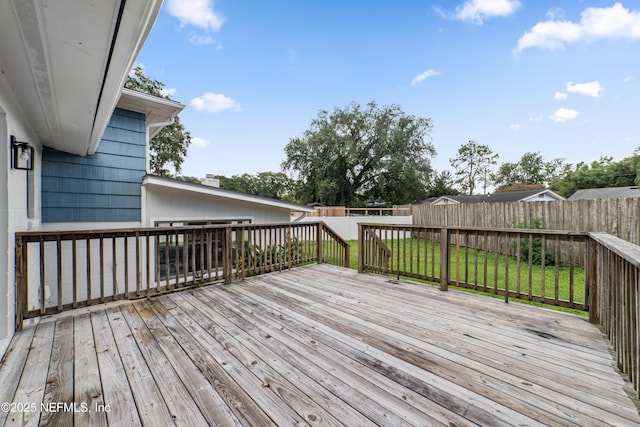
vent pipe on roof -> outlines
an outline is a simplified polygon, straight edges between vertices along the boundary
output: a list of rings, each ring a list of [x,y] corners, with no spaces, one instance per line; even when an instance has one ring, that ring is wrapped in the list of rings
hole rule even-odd
[[[201,179],[201,184],[206,185],[212,187],[219,188],[220,186],[220,180],[215,178],[215,175],[211,174],[206,174],[205,178]]]

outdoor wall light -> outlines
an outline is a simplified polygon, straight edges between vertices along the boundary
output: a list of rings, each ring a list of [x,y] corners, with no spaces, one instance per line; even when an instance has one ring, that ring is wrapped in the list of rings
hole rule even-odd
[[[16,140],[15,136],[11,135],[10,137],[12,154],[11,158],[12,162],[12,168],[22,170],[33,170],[33,160],[34,148],[25,142],[21,142]]]

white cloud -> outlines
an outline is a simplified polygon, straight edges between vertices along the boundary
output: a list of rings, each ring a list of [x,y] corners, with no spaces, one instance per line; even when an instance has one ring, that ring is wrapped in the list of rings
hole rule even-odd
[[[542,116],[534,116],[536,117],[531,117],[530,116],[529,121],[534,122],[538,122],[543,120],[545,118]]]
[[[510,130],[514,131],[515,132],[519,131],[521,127],[520,124],[513,124],[509,126]]]
[[[195,147],[203,148],[209,145],[210,143],[209,141],[203,138],[197,137],[192,137],[191,140],[191,145]]]
[[[548,11],[546,15],[550,20],[554,20],[563,19],[565,16],[565,11],[561,8],[553,8],[549,10]]]
[[[189,36],[189,42],[195,46],[210,45],[214,45],[216,50],[222,50],[222,43],[214,38],[208,35],[199,34],[192,32]]]
[[[625,83],[627,83],[635,79],[631,76],[629,75],[627,76],[623,79],[624,84]]]
[[[176,94],[176,89],[174,88],[165,88],[159,91],[161,95],[167,97],[165,96],[171,97]]]
[[[586,83],[579,83],[573,84],[572,82],[568,82],[565,89],[569,92],[592,97],[596,98],[600,98],[600,92],[604,90],[598,81],[594,81]]]
[[[206,31],[218,31],[224,22],[224,18],[213,9],[213,0],[168,0],[166,3],[168,13],[177,18],[183,26],[191,25]]]
[[[553,114],[549,116],[549,119],[557,123],[562,123],[576,119],[581,113],[573,109],[561,108],[556,110]]]
[[[640,40],[640,12],[627,10],[620,2],[608,8],[591,7],[584,10],[579,23],[554,19],[538,23],[518,40],[518,44],[515,51],[520,52],[528,48],[537,47],[553,50],[564,48],[566,44],[582,41],[588,41],[602,39],[617,39]]]
[[[411,82],[411,86],[415,86],[417,85],[426,79],[433,76],[440,74],[438,71],[431,69],[428,70],[414,77]]]
[[[462,4],[457,6],[455,12],[451,16],[452,18],[468,22],[472,22],[478,25],[482,25],[485,19],[497,17],[504,17],[513,14],[521,5],[520,0],[467,0]]]
[[[203,110],[209,112],[218,112],[229,109],[233,109],[236,111],[242,111],[241,105],[231,98],[226,96],[223,94],[218,94],[211,92],[206,92],[200,97],[193,98],[190,102],[190,105],[199,111]]]
[[[555,99],[560,100],[564,100],[567,98],[568,94],[563,92],[556,91],[554,95]]]

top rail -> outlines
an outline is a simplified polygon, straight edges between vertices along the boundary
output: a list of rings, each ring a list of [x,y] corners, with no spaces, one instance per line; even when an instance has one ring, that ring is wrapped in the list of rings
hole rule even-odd
[[[16,233],[16,328],[21,328],[25,319],[120,299],[135,299],[216,282],[230,283],[232,279],[286,269],[312,262],[320,262],[348,266],[350,246],[322,222],[302,223],[248,224],[65,231],[33,231]]]

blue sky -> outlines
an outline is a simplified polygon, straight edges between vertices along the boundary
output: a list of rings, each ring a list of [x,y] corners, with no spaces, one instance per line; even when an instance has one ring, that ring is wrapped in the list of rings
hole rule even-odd
[[[303,133],[319,110],[345,106],[350,102],[400,105],[405,113],[432,119],[433,127],[429,137],[437,152],[431,163],[438,170],[451,169],[449,160],[468,139],[487,145],[500,155],[498,163],[517,161],[524,152],[539,151],[547,161],[560,156],[573,164],[611,155],[616,160],[631,155],[640,142],[640,2],[512,0],[472,0],[455,2],[351,0],[347,1],[167,0],[138,59],[146,74],[165,83],[173,98],[187,105],[180,117],[194,139],[183,167],[183,175],[202,177],[207,173],[230,175],[280,170],[286,143]]]

